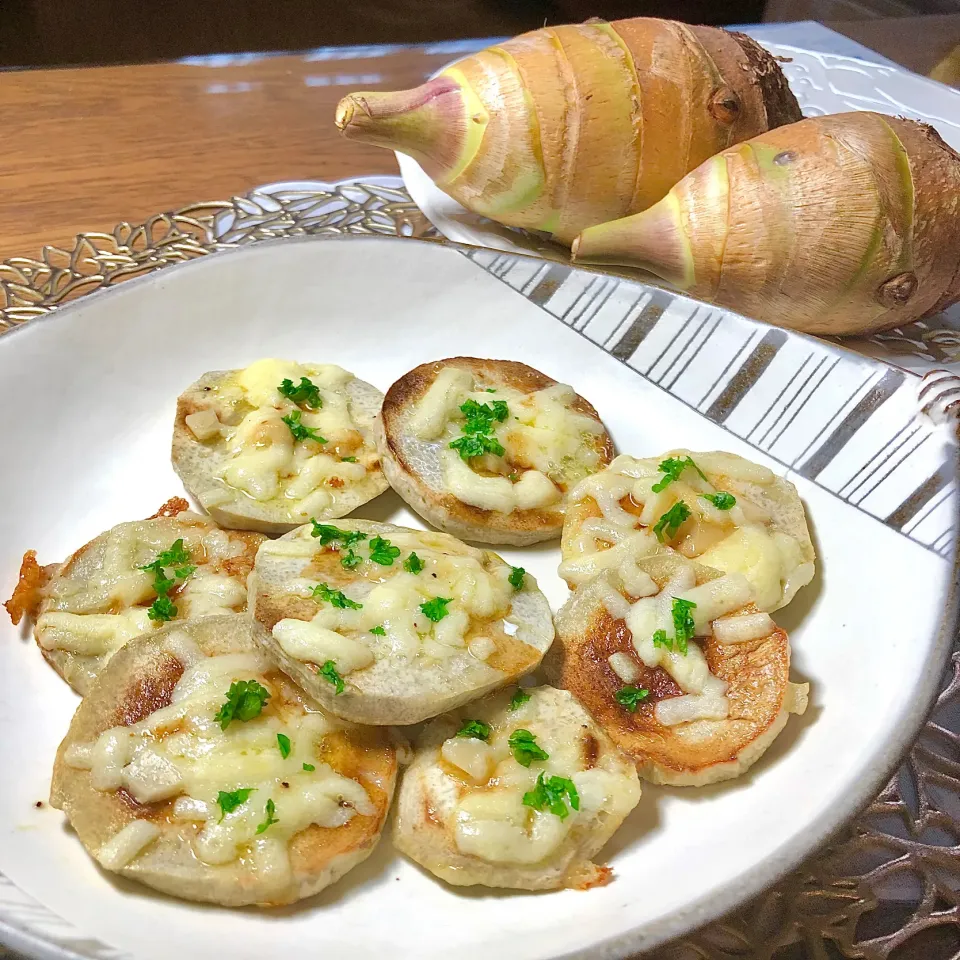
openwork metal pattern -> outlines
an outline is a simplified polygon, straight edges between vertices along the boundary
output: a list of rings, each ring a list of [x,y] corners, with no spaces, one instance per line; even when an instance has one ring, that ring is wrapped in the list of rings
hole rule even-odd
[[[183,262],[225,248],[277,237],[350,233],[434,237],[437,233],[402,188],[391,185],[395,178],[374,178],[361,185],[352,182],[324,185],[327,189],[318,190],[318,185],[276,184],[230,200],[198,203],[174,212],[153,215],[143,224],[120,223],[109,233],[86,233],[79,235],[70,251],[47,245],[37,258],[19,257],[0,262],[0,332],[47,313],[59,305],[90,292],[174,263]]]
[[[823,851],[762,896],[714,924],[650,954],[658,960],[832,960],[955,960],[960,957],[960,655],[956,651],[943,679],[942,692],[924,730],[900,770],[869,808]],[[37,259],[17,258],[0,263],[0,333],[50,312],[62,303],[131,277],[236,245],[285,236],[367,233],[435,239],[438,235],[394,178],[335,184],[277,184],[228,201],[210,202],[155,216],[142,225],[120,224],[110,233],[83,233],[70,251],[47,246]],[[955,333],[916,325],[887,335],[898,348],[928,362],[930,370],[919,385],[923,409],[934,419],[954,418],[960,399],[960,378],[932,367],[960,351]],[[61,931],[38,903],[32,929],[84,956],[102,955]],[[0,884],[0,904],[16,905],[19,914],[33,907],[19,903],[21,894]]]

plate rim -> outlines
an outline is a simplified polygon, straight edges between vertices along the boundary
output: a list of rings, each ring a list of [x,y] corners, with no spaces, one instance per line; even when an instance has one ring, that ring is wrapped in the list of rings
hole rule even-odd
[[[644,925],[597,941],[589,946],[553,955],[553,960],[621,960],[689,933],[749,902],[819,851],[875,799],[913,745],[938,696],[942,674],[950,659],[960,617],[960,526],[953,540],[953,562],[947,583],[946,596],[931,656],[938,669],[926,671],[920,687],[913,691],[913,703],[898,737],[887,742],[870,772],[847,795],[830,808],[834,815],[813,825],[807,832],[794,834],[772,857],[758,861],[717,894],[704,896]],[[250,243],[227,245],[192,260],[167,265],[181,270],[202,268],[212,258],[286,245],[324,242],[363,241],[383,243],[418,242],[465,255],[485,252],[498,256],[510,256],[543,264],[543,258],[531,253],[514,253],[443,239],[360,234],[274,237]],[[5,919],[5,904],[0,903],[0,944],[38,960],[87,960],[105,956],[104,952],[83,953],[57,943],[40,932],[14,926]],[[66,314],[68,318],[85,306],[126,289],[149,285],[168,273],[166,267],[97,290],[10,329],[0,337],[0,348],[16,334]],[[890,364],[876,357],[865,356],[840,343],[785,328],[777,328],[729,310],[722,312],[763,330],[783,329],[788,337],[797,337],[855,357],[875,368],[890,368]],[[39,908],[115,956],[128,956],[118,947],[103,942],[36,900]],[[607,275],[602,269],[563,262],[571,272]],[[667,290],[671,296],[696,304],[703,302],[680,291]],[[653,290],[664,289],[639,279],[621,277],[625,281]],[[24,897],[35,899],[0,871],[0,876]],[[960,489],[953,496],[954,516],[960,521]],[[956,447],[958,438],[946,431],[943,435]],[[957,459],[953,479],[960,482],[960,463]]]

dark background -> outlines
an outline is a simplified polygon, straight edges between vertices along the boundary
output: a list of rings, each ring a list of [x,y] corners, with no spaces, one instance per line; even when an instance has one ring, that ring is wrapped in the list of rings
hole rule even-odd
[[[960,0],[767,0],[661,0],[321,0],[0,0],[0,66],[16,67],[149,62],[218,52],[301,50],[318,46],[421,42],[512,34],[550,24],[581,21],[589,17],[662,16],[696,23],[725,24],[804,19],[854,21],[925,14],[958,12]]]

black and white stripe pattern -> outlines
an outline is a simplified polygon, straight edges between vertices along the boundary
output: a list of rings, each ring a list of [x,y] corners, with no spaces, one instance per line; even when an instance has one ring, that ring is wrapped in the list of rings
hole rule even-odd
[[[954,449],[932,423],[921,416],[915,377],[825,342],[760,325],[723,310],[629,280],[578,271],[563,264],[474,249],[464,255],[637,373],[797,474],[813,482],[904,535],[945,557],[952,555],[955,539],[954,501],[956,468]]]

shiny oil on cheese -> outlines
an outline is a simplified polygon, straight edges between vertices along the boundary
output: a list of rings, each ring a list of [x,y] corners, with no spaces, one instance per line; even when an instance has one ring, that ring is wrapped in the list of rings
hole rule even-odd
[[[337,493],[363,482],[378,465],[374,441],[361,433],[352,412],[348,389],[354,375],[334,364],[301,364],[286,360],[264,359],[236,372],[224,385],[214,387],[212,401],[230,411],[227,419],[233,421],[210,435],[226,456],[218,475],[228,489],[262,503],[281,500],[295,518],[308,519],[331,506]],[[318,409],[300,408],[278,391],[285,378],[296,385],[305,377],[319,388],[322,404]],[[300,423],[323,438],[324,444],[308,439],[297,442],[284,418],[299,410]]]
[[[589,727],[588,718],[575,712],[561,713],[542,708],[543,691],[531,689],[531,699],[518,709],[494,713],[480,711],[480,717],[491,726],[488,741],[454,736],[441,743],[438,756],[460,782],[451,815],[452,838],[459,853],[493,864],[508,866],[532,866],[546,863],[557,854],[572,832],[584,832],[600,815],[621,818],[638,802],[640,790],[634,767],[614,752],[587,769],[582,739]],[[573,781],[579,798],[579,811],[568,805],[568,815],[564,819],[546,809],[538,810],[523,803],[524,794],[535,789],[539,777],[559,776]],[[549,757],[525,767],[516,760],[509,746],[510,735],[517,729],[529,730]]]
[[[491,392],[479,387],[473,375],[458,367],[444,367],[409,415],[408,429],[418,440],[439,442],[443,488],[463,502],[481,509],[507,514],[520,510],[547,509],[559,503],[567,486],[599,468],[600,457],[596,440],[604,431],[602,424],[572,408],[578,398],[572,388],[561,383],[529,394],[503,385]],[[493,422],[492,432],[504,448],[503,456],[488,454],[480,458],[484,471],[478,473],[473,462],[465,461],[448,445],[462,435],[463,416],[460,406],[470,399],[480,404],[504,401],[510,414],[504,422]]]
[[[356,548],[364,564],[355,570],[355,579],[340,588],[345,597],[360,607],[343,609],[319,599],[316,613],[309,621],[287,617],[277,622],[271,632],[283,651],[299,661],[321,665],[330,659],[343,677],[385,658],[395,657],[443,660],[467,650],[467,635],[474,623],[509,616],[515,591],[509,580],[510,568],[498,564],[489,570],[475,555],[451,554],[430,544],[429,535],[394,531],[389,539],[402,553],[390,567],[369,562],[364,542]],[[299,556],[298,540],[266,542],[261,549],[264,555]],[[470,654],[480,661],[489,658],[497,647],[489,637],[472,638]],[[444,618],[433,622],[420,608],[437,597],[449,600]],[[415,574],[404,569],[403,560],[414,551],[423,563],[422,571]],[[287,584],[298,596],[312,596],[315,580]],[[318,549],[315,543],[304,545],[306,557]],[[349,532],[349,524],[341,521],[340,528]],[[382,631],[381,637],[370,632],[375,627]]]
[[[804,558],[803,549],[795,537],[775,527],[767,511],[740,493],[733,508],[722,511],[703,495],[715,495],[719,488],[708,478],[721,476],[761,486],[772,484],[777,479],[769,469],[723,452],[691,454],[687,451],[677,451],[669,456],[691,456],[707,479],[689,467],[678,478],[659,491],[652,489],[664,477],[658,466],[661,458],[638,459],[621,454],[604,470],[581,481],[571,493],[571,502],[593,501],[602,515],[588,518],[566,536],[565,557],[558,572],[573,586],[578,586],[609,570],[626,586],[635,574],[638,560],[665,549],[652,530],[658,519],[681,500],[692,513],[675,538],[664,538],[666,545],[688,557],[727,573],[743,573],[755,591],[755,601],[760,610],[773,610],[786,603],[813,575],[813,564]],[[623,508],[627,497],[635,506],[634,511]]]
[[[318,713],[311,713],[287,704],[246,722],[234,721],[225,730],[214,718],[232,682],[255,679],[278,695],[264,674],[268,662],[259,654],[229,654],[190,662],[174,689],[171,702],[132,726],[105,730],[94,743],[74,745],[64,758],[71,767],[90,770],[92,788],[106,792],[123,788],[142,805],[172,800],[171,816],[200,825],[191,842],[195,856],[211,866],[251,858],[259,872],[280,887],[289,882],[291,871],[288,849],[291,838],[312,824],[335,829],[357,816],[370,816],[377,812],[363,784],[338,773],[318,757],[323,738],[338,729],[337,723]],[[110,869],[120,869],[146,850],[160,832],[136,819],[127,825],[100,850],[99,860]],[[218,803],[219,794],[250,790],[248,798],[228,813]],[[272,801],[274,822],[258,834],[258,826],[265,822],[267,801]],[[290,752],[285,758],[278,746],[278,734],[289,738]]]
[[[117,525],[104,536],[100,560],[88,556],[76,562],[67,576],[54,580],[36,626],[37,639],[44,650],[58,650],[86,657],[109,657],[130,640],[156,628],[159,624],[149,619],[148,610],[156,596],[153,573],[141,569],[181,538],[196,569],[182,582],[174,597],[177,619],[238,612],[246,609],[247,593],[245,576],[222,572],[221,565],[244,554],[250,545],[243,539],[216,528],[211,523],[185,512],[174,518],[161,517]]]

